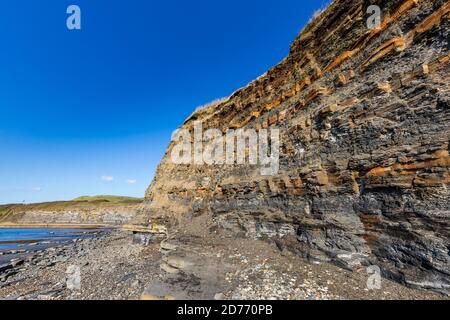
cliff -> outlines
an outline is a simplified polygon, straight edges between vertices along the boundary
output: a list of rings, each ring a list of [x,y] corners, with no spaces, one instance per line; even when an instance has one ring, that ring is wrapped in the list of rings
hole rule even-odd
[[[68,201],[53,202],[21,205],[23,204],[0,205],[0,226],[19,225],[17,226],[66,225],[75,227],[78,225],[106,225],[108,226],[121,225],[128,223],[142,223],[144,215],[142,209],[142,199],[121,197],[103,196],[99,197],[84,197]]]
[[[291,250],[311,260],[329,261],[349,269],[355,269],[369,265],[379,265],[385,276],[415,287],[446,291],[450,290],[450,191],[450,155],[449,30],[450,0],[380,0],[371,2],[382,9],[382,22],[375,30],[366,27],[368,2],[363,1],[335,0],[322,14],[312,20],[291,45],[290,53],[283,61],[259,78],[226,99],[194,113],[180,128],[192,131],[200,121],[204,130],[215,128],[224,134],[230,129],[279,129],[280,139],[279,167],[275,174],[262,176],[259,164],[221,165],[175,164],[172,155],[177,141],[171,143],[146,194],[148,209],[151,218],[165,220],[175,228],[179,219],[185,219],[182,228],[188,227],[190,219],[204,215],[211,216],[209,231],[227,232],[236,236],[274,239]],[[206,146],[211,141],[203,137]]]

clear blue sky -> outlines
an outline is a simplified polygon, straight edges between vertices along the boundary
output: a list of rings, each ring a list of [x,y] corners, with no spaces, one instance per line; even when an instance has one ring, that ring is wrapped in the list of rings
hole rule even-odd
[[[168,144],[171,134],[197,106],[219,97],[226,96],[254,79],[282,60],[288,53],[289,45],[314,12],[325,4],[326,0],[158,0],[130,0],[124,1],[102,0],[15,0],[2,3],[0,17],[0,203],[29,202],[70,199],[81,195],[110,194],[142,196]],[[66,8],[72,4],[79,5],[82,12],[82,31],[69,31],[66,27]]]

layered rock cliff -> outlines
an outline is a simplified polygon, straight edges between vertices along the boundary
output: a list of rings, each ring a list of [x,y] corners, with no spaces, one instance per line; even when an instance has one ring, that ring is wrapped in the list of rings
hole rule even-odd
[[[4,205],[0,205],[0,227],[12,225],[21,226],[52,225],[52,226],[63,225],[101,225],[115,226],[130,223],[141,223],[146,219],[142,212],[141,200],[134,200],[110,201],[68,201],[41,203],[24,205],[20,204]]]
[[[323,13],[310,22],[292,44],[289,55],[279,64],[262,76],[223,101],[194,113],[180,128],[192,130],[195,123],[201,122],[204,130],[215,127],[224,133],[229,129],[249,129],[278,128],[280,132],[280,167],[276,175],[262,176],[258,165],[218,165],[174,164],[171,157],[175,141],[169,147],[146,194],[150,217],[174,221],[179,217],[212,216],[211,230],[228,230],[236,236],[273,238],[305,258],[329,261],[351,269],[378,264],[386,276],[413,286],[448,291],[450,287],[450,144],[449,42],[450,22],[450,0],[379,0],[369,1],[335,0]],[[368,5],[378,5],[382,11],[381,24],[375,29],[367,29]]]

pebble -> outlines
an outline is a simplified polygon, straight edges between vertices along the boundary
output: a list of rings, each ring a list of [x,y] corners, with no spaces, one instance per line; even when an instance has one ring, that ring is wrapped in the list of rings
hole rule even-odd
[[[19,258],[13,258],[15,259],[11,259],[10,262],[13,267],[19,266],[20,265],[24,263],[24,260]]]
[[[222,293],[216,293],[214,297],[214,300],[224,300],[224,294]]]

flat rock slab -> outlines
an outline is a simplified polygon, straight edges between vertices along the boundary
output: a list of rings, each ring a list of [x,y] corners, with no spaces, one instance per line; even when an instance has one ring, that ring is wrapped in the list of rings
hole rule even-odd
[[[230,270],[230,266],[224,264],[216,257],[210,254],[205,254],[204,248],[198,247],[194,244],[175,244],[166,242],[161,244],[161,248],[171,250],[162,257],[160,267],[165,272],[161,279],[155,280],[148,285],[144,291],[141,299],[152,300],[157,300],[174,299],[181,300],[185,299],[190,300],[199,300],[214,299],[215,295],[225,290],[226,283],[225,279],[226,273]]]

